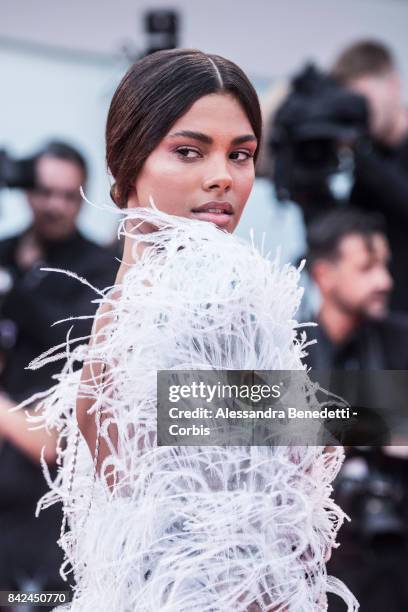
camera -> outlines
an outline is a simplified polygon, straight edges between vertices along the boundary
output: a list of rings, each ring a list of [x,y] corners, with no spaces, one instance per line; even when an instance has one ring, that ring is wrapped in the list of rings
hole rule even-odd
[[[0,188],[10,188],[29,189],[35,186],[35,166],[33,157],[17,159],[10,156],[5,149],[0,149]]]
[[[350,452],[335,482],[335,496],[336,500],[347,514],[352,517],[352,523],[346,527],[353,538],[372,548],[377,545],[404,543],[407,537],[405,510],[407,501],[404,483],[402,474],[406,472],[398,460],[385,457],[380,448],[366,447],[354,447]]]
[[[151,10],[146,13],[144,22],[145,26],[145,30],[148,40],[147,48],[145,54],[147,55],[163,49],[173,49],[177,47],[179,43],[179,24],[180,20],[179,15],[176,11],[163,9]]]
[[[8,188],[29,189],[35,187],[35,161],[33,157],[17,159],[9,155],[5,149],[0,149],[0,188]],[[5,366],[5,357],[8,351],[12,350],[15,344],[17,336],[17,329],[16,325],[12,320],[3,318],[0,314],[0,374]],[[13,279],[11,273],[0,263],[0,313],[4,300],[13,287]]]
[[[325,208],[347,202],[354,182],[355,151],[366,139],[368,132],[368,107],[364,98],[339,86],[330,76],[323,73],[310,63],[293,79],[290,93],[277,112],[270,130],[269,146],[274,159],[273,179],[278,199],[282,201],[290,200],[299,204],[302,208],[306,222]]]

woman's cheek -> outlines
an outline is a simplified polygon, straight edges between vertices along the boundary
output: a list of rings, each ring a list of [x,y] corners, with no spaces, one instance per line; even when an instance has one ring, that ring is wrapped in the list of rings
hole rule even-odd
[[[242,201],[242,205],[244,206],[251,192],[254,182],[255,178],[255,174],[252,169],[244,178],[243,176],[240,185],[240,200]]]

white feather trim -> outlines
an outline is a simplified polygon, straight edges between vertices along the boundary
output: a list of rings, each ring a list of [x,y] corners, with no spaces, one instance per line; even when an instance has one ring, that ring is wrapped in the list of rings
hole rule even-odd
[[[165,369],[300,370],[306,339],[304,332],[297,339],[295,314],[300,303],[299,270],[264,258],[256,249],[208,223],[169,216],[153,210],[141,209],[126,214],[121,231],[134,239],[135,249],[141,240],[150,242],[137,264],[130,267],[117,300],[107,291],[102,301],[111,301],[114,319],[104,327],[104,335],[91,349],[82,344],[73,349],[69,337],[63,355],[57,346],[55,357],[68,356],[56,384],[41,402],[41,413],[33,417],[36,424],[59,429],[58,475],[41,501],[38,509],[63,500],[70,529],[60,539],[67,558],[62,572],[72,566],[77,586],[73,602],[67,609],[74,612],[225,612],[249,610],[256,601],[258,610],[309,612],[326,609],[325,591],[335,592],[344,598],[350,611],[358,609],[355,599],[339,581],[327,577],[324,559],[334,543],[337,531],[346,516],[331,498],[332,484],[344,458],[341,447],[327,454],[321,446],[261,447],[156,447],[154,436],[156,431],[156,372]],[[117,484],[112,492],[100,477],[94,483],[92,458],[76,424],[75,403],[80,375],[74,366],[86,357],[107,363],[115,385],[108,391],[92,382],[81,384],[81,393],[96,400],[95,405],[112,415],[118,429],[118,450],[108,459],[116,473]],[[148,237],[125,231],[125,221],[136,217],[160,228]],[[55,358],[49,351],[31,365],[34,369]],[[77,465],[72,483],[72,461],[77,452]],[[106,437],[106,420],[100,434]]]

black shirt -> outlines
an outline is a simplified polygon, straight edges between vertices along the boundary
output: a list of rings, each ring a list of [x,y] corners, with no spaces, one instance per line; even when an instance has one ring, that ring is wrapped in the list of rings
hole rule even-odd
[[[91,320],[71,321],[63,324],[52,326],[53,322],[73,316],[94,314],[97,306],[91,302],[98,297],[94,291],[77,280],[60,273],[40,271],[45,267],[69,270],[84,278],[98,289],[102,289],[113,284],[118,264],[112,252],[97,245],[82,237],[78,232],[68,239],[64,241],[45,244],[46,256],[44,260],[25,272],[20,269],[16,261],[16,252],[19,236],[0,242],[0,266],[8,270],[13,280],[13,287],[0,304],[0,315],[3,320],[8,319],[14,322],[16,330],[15,346],[7,353],[6,366],[0,377],[0,384],[12,397],[18,401],[27,397],[36,391],[48,388],[52,384],[51,375],[61,369],[61,362],[32,372],[24,369],[30,361],[49,348],[65,341],[68,329],[73,326],[71,338],[90,334]]]
[[[78,315],[94,315],[97,305],[91,301],[98,297],[94,291],[77,280],[60,273],[40,271],[41,267],[58,268],[73,271],[100,290],[113,284],[118,264],[113,253],[89,241],[77,232],[67,240],[43,245],[45,256],[44,260],[27,271],[21,271],[16,260],[16,251],[20,235],[0,242],[0,266],[10,273],[13,283],[11,290],[0,302],[0,323],[6,319],[13,322],[15,331],[15,345],[5,353],[5,366],[0,375],[0,386],[16,401],[21,401],[35,392],[49,388],[53,382],[51,376],[61,370],[63,362],[59,361],[34,371],[24,369],[32,359],[51,347],[65,341],[68,329],[73,326],[71,337],[85,336],[91,332],[92,320],[72,321],[51,327],[55,321]],[[61,562],[61,552],[56,544],[61,521],[60,507],[55,505],[34,517],[36,505],[39,499],[48,489],[41,468],[16,448],[0,438],[0,588],[17,588],[16,580],[20,576],[34,576],[44,585],[54,589],[59,580],[58,567]]]
[[[393,314],[382,320],[366,320],[346,342],[337,345],[333,344],[326,334],[321,324],[308,330],[308,336],[309,340],[316,339],[317,343],[308,347],[309,356],[304,359],[307,365],[315,369],[326,370],[330,369],[399,370],[408,369],[408,316],[401,314]]]
[[[384,521],[390,516],[401,519],[406,529],[407,495],[407,465],[405,460],[380,454],[380,450],[361,452],[360,460],[366,471],[364,476],[347,476],[346,467],[360,451],[354,449],[349,451],[344,465],[334,483],[334,498],[351,519],[351,523],[345,522],[340,531],[337,540],[341,546],[334,551],[328,566],[328,572],[343,581],[358,599],[362,612],[377,612],[385,610],[392,612],[408,610],[408,591],[406,577],[408,554],[406,536],[379,532],[364,536],[370,518],[378,516]],[[309,339],[316,338],[318,343],[309,347],[309,356],[304,359],[307,365],[317,369],[408,370],[408,317],[403,315],[392,315],[381,321],[366,321],[348,341],[336,346],[331,342],[320,325],[308,331]],[[340,612],[345,609],[339,599],[329,597],[329,611]],[[395,497],[402,489],[405,497],[396,504]],[[390,495],[390,490],[398,492]],[[381,491],[376,497],[375,491]]]

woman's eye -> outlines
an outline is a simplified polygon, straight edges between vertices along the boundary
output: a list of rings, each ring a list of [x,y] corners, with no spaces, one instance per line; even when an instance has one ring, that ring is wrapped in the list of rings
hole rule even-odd
[[[195,149],[188,147],[181,147],[176,150],[179,155],[183,158],[190,159],[192,159],[200,157],[200,152]]]
[[[235,161],[247,161],[247,160],[252,158],[253,156],[252,152],[246,151],[241,150],[239,151],[235,151],[230,154],[230,158],[234,160]]]

